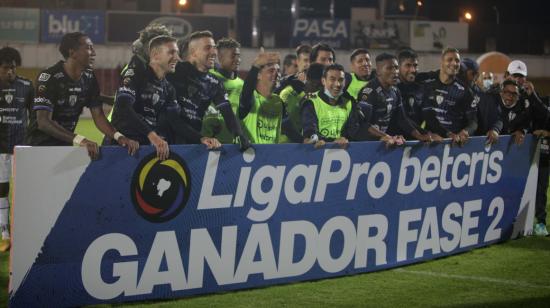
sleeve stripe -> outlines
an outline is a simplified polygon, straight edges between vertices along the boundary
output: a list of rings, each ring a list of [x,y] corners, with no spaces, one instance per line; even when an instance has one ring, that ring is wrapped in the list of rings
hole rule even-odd
[[[35,106],[34,105],[33,110],[46,110],[50,112],[53,112],[53,108],[47,106],[43,106],[37,105],[39,106]]]

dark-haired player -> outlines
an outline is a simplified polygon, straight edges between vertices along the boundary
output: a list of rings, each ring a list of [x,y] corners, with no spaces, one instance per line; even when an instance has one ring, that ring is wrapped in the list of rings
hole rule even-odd
[[[365,86],[366,86],[371,76],[371,69],[372,65],[369,51],[363,48],[359,48],[354,50],[350,55],[351,73],[347,74],[346,73],[347,91],[352,97],[357,98],[360,90]]]
[[[435,75],[428,78],[423,81],[424,91],[422,108],[423,112],[423,117],[426,122],[426,129],[439,136],[445,138],[451,138],[454,144],[462,145],[474,134],[477,128],[477,101],[474,97],[470,89],[457,79],[457,75],[460,67],[460,55],[457,49],[451,48],[445,48],[441,55],[441,66],[439,71]]]
[[[322,80],[323,90],[316,93],[308,97],[302,104],[302,125],[303,129],[304,143],[314,144],[316,148],[322,147],[327,142],[334,142],[341,147],[346,147],[348,144],[346,125],[351,112],[354,99],[344,91],[345,83],[345,77],[344,68],[338,64],[331,64],[324,68]]]
[[[377,78],[370,81],[368,85],[361,89],[358,98],[359,104],[365,103],[369,105],[371,110],[371,115],[368,121],[368,127],[365,135],[366,139],[371,139],[383,141],[387,145],[401,145],[405,141],[402,134],[408,135],[425,142],[432,142],[432,137],[428,134],[421,134],[411,123],[405,113],[400,92],[396,86],[399,77],[397,58],[393,55],[384,53],[376,56],[376,70]]]
[[[9,183],[11,175],[12,158],[14,146],[23,144],[25,131],[28,121],[28,114],[30,110],[33,99],[34,93],[31,81],[16,75],[16,68],[21,62],[20,54],[16,49],[9,47],[5,47],[0,50],[0,228],[1,234],[0,251],[7,251],[10,247],[9,218],[9,203],[8,199],[9,189]]]
[[[239,99],[244,82],[238,75],[238,69],[241,61],[240,52],[241,43],[231,38],[222,38],[217,43],[217,50],[219,66],[209,70],[209,73],[215,76],[223,82],[223,86],[227,93],[233,111],[236,115],[239,105]],[[203,124],[201,133],[205,136],[210,137],[214,137],[224,144],[234,142],[234,136],[227,128],[220,112],[213,107],[209,107],[203,120]]]
[[[99,157],[99,146],[94,142],[74,133],[80,115],[84,107],[88,107],[97,128],[108,137],[115,140],[122,146],[128,147],[129,154],[133,154],[137,151],[139,144],[116,131],[107,120],[103,112],[102,105],[99,99],[99,85],[92,69],[96,54],[92,42],[88,36],[79,32],[73,32],[64,35],[59,46],[59,50],[65,60],[58,63],[42,72],[38,78],[36,95],[30,118],[30,123],[26,137],[26,141],[29,145],[44,146],[57,146],[72,145],[86,147],[89,155],[93,160]]]

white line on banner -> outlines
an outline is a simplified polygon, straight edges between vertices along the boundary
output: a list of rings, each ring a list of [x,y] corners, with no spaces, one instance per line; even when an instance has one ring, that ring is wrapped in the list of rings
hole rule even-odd
[[[488,282],[509,285],[516,287],[534,288],[541,289],[550,289],[550,286],[544,285],[537,285],[525,282],[492,278],[479,276],[471,276],[451,274],[441,273],[429,271],[416,271],[401,269],[396,269],[392,271],[398,272],[412,274],[422,275],[435,277],[456,279],[465,280],[470,280],[484,282]]]

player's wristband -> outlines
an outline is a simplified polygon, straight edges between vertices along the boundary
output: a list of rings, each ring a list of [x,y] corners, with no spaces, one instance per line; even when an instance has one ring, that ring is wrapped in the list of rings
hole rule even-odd
[[[116,141],[120,140],[118,139],[125,136],[124,135],[117,131],[116,131],[113,136],[113,137]]]
[[[84,136],[80,135],[77,134],[73,139],[73,145],[76,146],[80,146],[81,142],[86,138]]]

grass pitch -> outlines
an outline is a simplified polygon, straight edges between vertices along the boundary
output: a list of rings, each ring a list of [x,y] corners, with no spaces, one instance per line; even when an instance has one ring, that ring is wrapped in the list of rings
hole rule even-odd
[[[550,307],[550,237],[543,238],[533,236],[475,250],[458,255],[414,265],[372,273],[336,278],[218,294],[199,296],[181,299],[112,305],[101,305],[100,307],[277,307],[318,307],[322,306],[371,307]],[[0,307],[7,306],[8,264],[8,253],[0,253]],[[85,120],[78,123],[77,132],[97,142],[101,142],[102,135],[95,128],[91,120]]]

